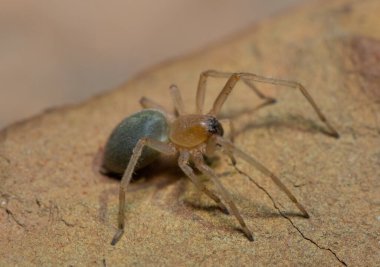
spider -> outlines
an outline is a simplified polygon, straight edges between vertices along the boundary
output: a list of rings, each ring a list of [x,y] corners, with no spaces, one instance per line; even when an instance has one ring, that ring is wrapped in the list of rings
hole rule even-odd
[[[222,125],[222,120],[218,120],[221,109],[237,82],[241,80],[252,89],[256,95],[265,100],[261,106],[275,103],[275,99],[265,96],[255,86],[252,82],[258,82],[290,87],[299,89],[303,95],[313,108],[322,122],[327,126],[329,135],[338,138],[339,134],[326,119],[304,86],[297,82],[265,77],[250,73],[230,73],[211,70],[200,73],[200,75],[196,97],[196,112],[191,114],[185,111],[182,98],[178,87],[174,85],[170,86],[170,91],[176,112],[172,113],[167,111],[164,107],[145,97],[140,100],[143,110],[132,115],[123,120],[114,130],[109,138],[105,147],[104,158],[102,166],[104,172],[122,174],[119,193],[118,229],[110,244],[115,245],[123,235],[125,226],[125,194],[132,177],[134,171],[152,163],[160,153],[168,155],[178,155],[178,165],[199,190],[215,201],[221,210],[235,216],[248,240],[253,241],[254,237],[245,222],[227,189],[223,186],[214,170],[204,162],[204,156],[210,156],[220,147],[231,159],[235,165],[235,155],[250,164],[269,177],[289,198],[297,207],[305,218],[309,218],[307,211],[279,178],[253,157],[247,154],[235,146],[232,141],[233,132],[230,140],[223,138],[224,132]],[[228,78],[227,82],[213,103],[211,110],[204,115],[203,110],[207,81],[208,77],[221,78]],[[189,165],[190,160],[199,171],[213,182],[218,194],[208,189],[194,172],[193,168]],[[226,120],[230,123],[231,133],[233,128],[230,120]]]

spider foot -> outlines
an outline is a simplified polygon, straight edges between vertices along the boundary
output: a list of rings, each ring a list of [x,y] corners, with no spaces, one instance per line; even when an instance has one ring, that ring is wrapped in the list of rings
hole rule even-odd
[[[111,245],[114,246],[121,238],[124,233],[124,230],[122,229],[118,229],[113,238],[111,242]]]
[[[219,202],[218,205],[221,211],[225,214],[229,215],[230,214],[227,208],[223,203]]]
[[[248,239],[248,240],[252,242],[253,240],[254,242],[254,237],[251,232],[246,226],[245,228],[244,226],[243,231]]]

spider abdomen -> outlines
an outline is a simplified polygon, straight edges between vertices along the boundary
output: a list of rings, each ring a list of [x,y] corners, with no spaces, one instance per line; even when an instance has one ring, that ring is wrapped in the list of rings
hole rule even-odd
[[[107,142],[105,147],[102,167],[105,172],[123,175],[124,172],[132,155],[133,149],[141,138],[148,137],[163,142],[168,142],[168,131],[169,127],[165,115],[158,110],[152,109],[145,109],[136,113],[135,113],[121,121],[112,132]],[[145,147],[139,160],[138,161],[136,169],[142,168],[153,162],[159,155],[159,153],[151,148]]]

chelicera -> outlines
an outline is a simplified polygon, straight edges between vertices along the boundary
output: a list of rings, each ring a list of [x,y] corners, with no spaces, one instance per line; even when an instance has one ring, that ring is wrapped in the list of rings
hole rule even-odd
[[[229,73],[210,70],[201,73],[196,96],[196,108],[195,113],[187,113],[184,109],[183,101],[178,88],[174,85],[170,86],[170,91],[176,112],[172,113],[153,101],[145,97],[140,100],[143,110],[124,119],[113,131],[105,147],[103,166],[104,171],[122,175],[119,192],[118,229],[113,238],[111,244],[115,245],[123,235],[125,226],[125,194],[132,177],[134,171],[149,164],[161,153],[169,155],[178,155],[178,165],[199,190],[216,202],[220,209],[235,216],[247,238],[253,242],[253,236],[227,190],[222,184],[214,170],[204,162],[204,155],[210,156],[218,149],[222,149],[235,163],[235,156],[247,162],[271,178],[276,185],[282,190],[297,207],[305,218],[310,218],[306,210],[286,186],[281,182],[279,178],[253,157],[247,154],[235,146],[232,141],[223,137],[224,133],[222,121],[218,119],[223,105],[238,81],[241,80],[250,87],[257,96],[264,100],[261,106],[269,105],[275,103],[275,99],[265,96],[255,86],[252,82],[258,82],[290,87],[299,89],[306,99],[311,105],[320,119],[327,126],[329,135],[338,138],[339,134],[328,121],[305,88],[298,82],[269,78],[249,73]],[[215,100],[210,111],[204,114],[203,109],[206,90],[206,85],[208,77],[223,78],[228,78],[227,82]],[[205,187],[190,165],[190,160],[199,171],[213,182],[217,193]],[[231,120],[226,120],[230,125],[232,131]]]

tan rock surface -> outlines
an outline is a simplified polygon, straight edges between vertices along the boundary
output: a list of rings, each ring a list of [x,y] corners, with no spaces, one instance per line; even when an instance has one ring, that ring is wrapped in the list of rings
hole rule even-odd
[[[0,265],[120,265],[288,265],[336,266],[344,264],[355,266],[374,266],[380,264],[379,242],[380,230],[380,110],[379,106],[380,40],[380,1],[335,1],[320,2],[264,22],[233,40],[180,60],[167,63],[136,78],[120,88],[76,106],[57,109],[9,127],[0,133]],[[199,73],[209,68],[230,71],[246,71],[295,80],[304,84],[341,134],[341,139],[330,138],[321,131],[323,126],[299,92],[291,89],[257,85],[279,100],[277,105],[260,110],[252,115],[244,114],[235,119],[239,133],[235,144],[257,157],[269,168],[279,175],[311,213],[311,219],[298,218],[296,207],[264,175],[241,161],[235,170],[223,156],[212,165],[220,173],[224,173],[222,181],[230,190],[245,219],[257,238],[250,243],[238,229],[238,224],[234,218],[218,212],[213,203],[199,193],[177,168],[160,165],[141,174],[142,179],[132,184],[127,195],[127,228],[124,236],[116,246],[109,245],[116,226],[118,181],[100,175],[96,169],[99,152],[113,127],[124,117],[140,109],[138,101],[141,96],[147,96],[168,107],[172,106],[167,88],[172,82],[180,85],[188,110],[194,108],[195,90]],[[229,115],[261,103],[244,85],[239,85],[225,106],[224,113]],[[207,99],[208,106],[222,86],[223,81],[210,81]],[[252,180],[270,193],[275,203]]]

